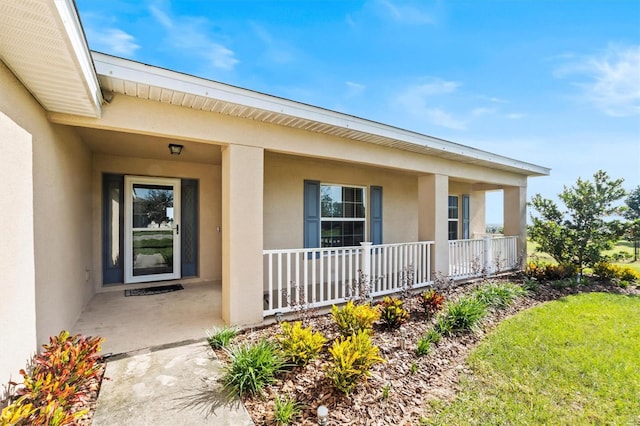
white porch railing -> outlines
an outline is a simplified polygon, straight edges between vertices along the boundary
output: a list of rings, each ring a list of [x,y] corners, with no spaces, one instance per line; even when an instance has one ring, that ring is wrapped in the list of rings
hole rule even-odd
[[[356,283],[361,279],[367,280],[372,297],[398,292],[410,279],[413,288],[423,287],[431,284],[431,247],[434,242],[415,242],[409,243],[374,245],[370,243],[362,243],[361,247],[353,247],[306,249],[263,250],[265,278],[264,287],[264,316],[292,311],[299,307],[321,307],[344,302],[361,291]]]
[[[519,264],[518,258],[517,247],[518,237],[513,236],[509,237],[500,237],[496,238],[486,237],[482,239],[458,240],[449,241],[449,277],[455,280],[485,276],[501,272],[517,269]]]

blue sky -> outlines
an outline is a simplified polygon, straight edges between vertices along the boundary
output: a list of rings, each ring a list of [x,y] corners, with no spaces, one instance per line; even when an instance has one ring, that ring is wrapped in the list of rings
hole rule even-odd
[[[588,180],[599,168],[607,171],[612,178],[624,178],[627,191],[640,186],[640,0],[489,1],[473,0],[442,1],[356,0],[292,1],[222,1],[114,0],[108,1],[76,0],[90,49],[378,121],[551,168],[551,176],[529,179],[528,199],[537,192],[550,199],[581,177]],[[501,223],[500,195],[489,195],[488,223]]]

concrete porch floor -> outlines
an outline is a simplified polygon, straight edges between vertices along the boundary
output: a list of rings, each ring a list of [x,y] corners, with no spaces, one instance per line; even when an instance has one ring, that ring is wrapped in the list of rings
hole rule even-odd
[[[88,304],[71,330],[72,334],[79,334],[105,337],[105,341],[102,347],[102,354],[112,353],[113,355],[132,352],[147,348],[194,340],[205,340],[206,330],[218,326],[224,325],[221,315],[221,281],[215,281],[182,285],[185,289],[163,294],[125,297],[122,289],[96,294]],[[150,283],[149,286],[157,286],[157,283]]]

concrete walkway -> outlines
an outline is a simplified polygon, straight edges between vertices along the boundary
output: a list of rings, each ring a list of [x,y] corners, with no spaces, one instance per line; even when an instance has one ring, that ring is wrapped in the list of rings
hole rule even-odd
[[[236,399],[230,401],[221,393],[221,385],[218,380],[221,375],[221,364],[204,340],[200,342],[156,350],[148,349],[131,355],[119,356],[108,361],[93,421],[94,426],[111,425],[203,425],[238,426],[254,424],[240,401]]]

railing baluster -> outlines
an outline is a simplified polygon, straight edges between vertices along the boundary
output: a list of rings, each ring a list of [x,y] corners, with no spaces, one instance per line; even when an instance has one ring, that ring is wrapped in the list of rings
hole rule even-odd
[[[274,296],[274,300],[277,296],[278,300],[278,301],[275,307],[277,308],[281,308],[282,283],[282,253],[278,253],[277,272],[277,295],[275,295]]]
[[[286,285],[286,295],[290,302],[292,300],[291,287],[291,254],[292,253],[288,252],[286,258],[286,274],[287,278]],[[287,303],[287,300],[283,300],[283,306],[291,305],[289,304],[291,303]]]
[[[271,310],[273,309],[273,253],[269,253],[268,258],[268,291],[267,295],[268,301],[268,309]]]

